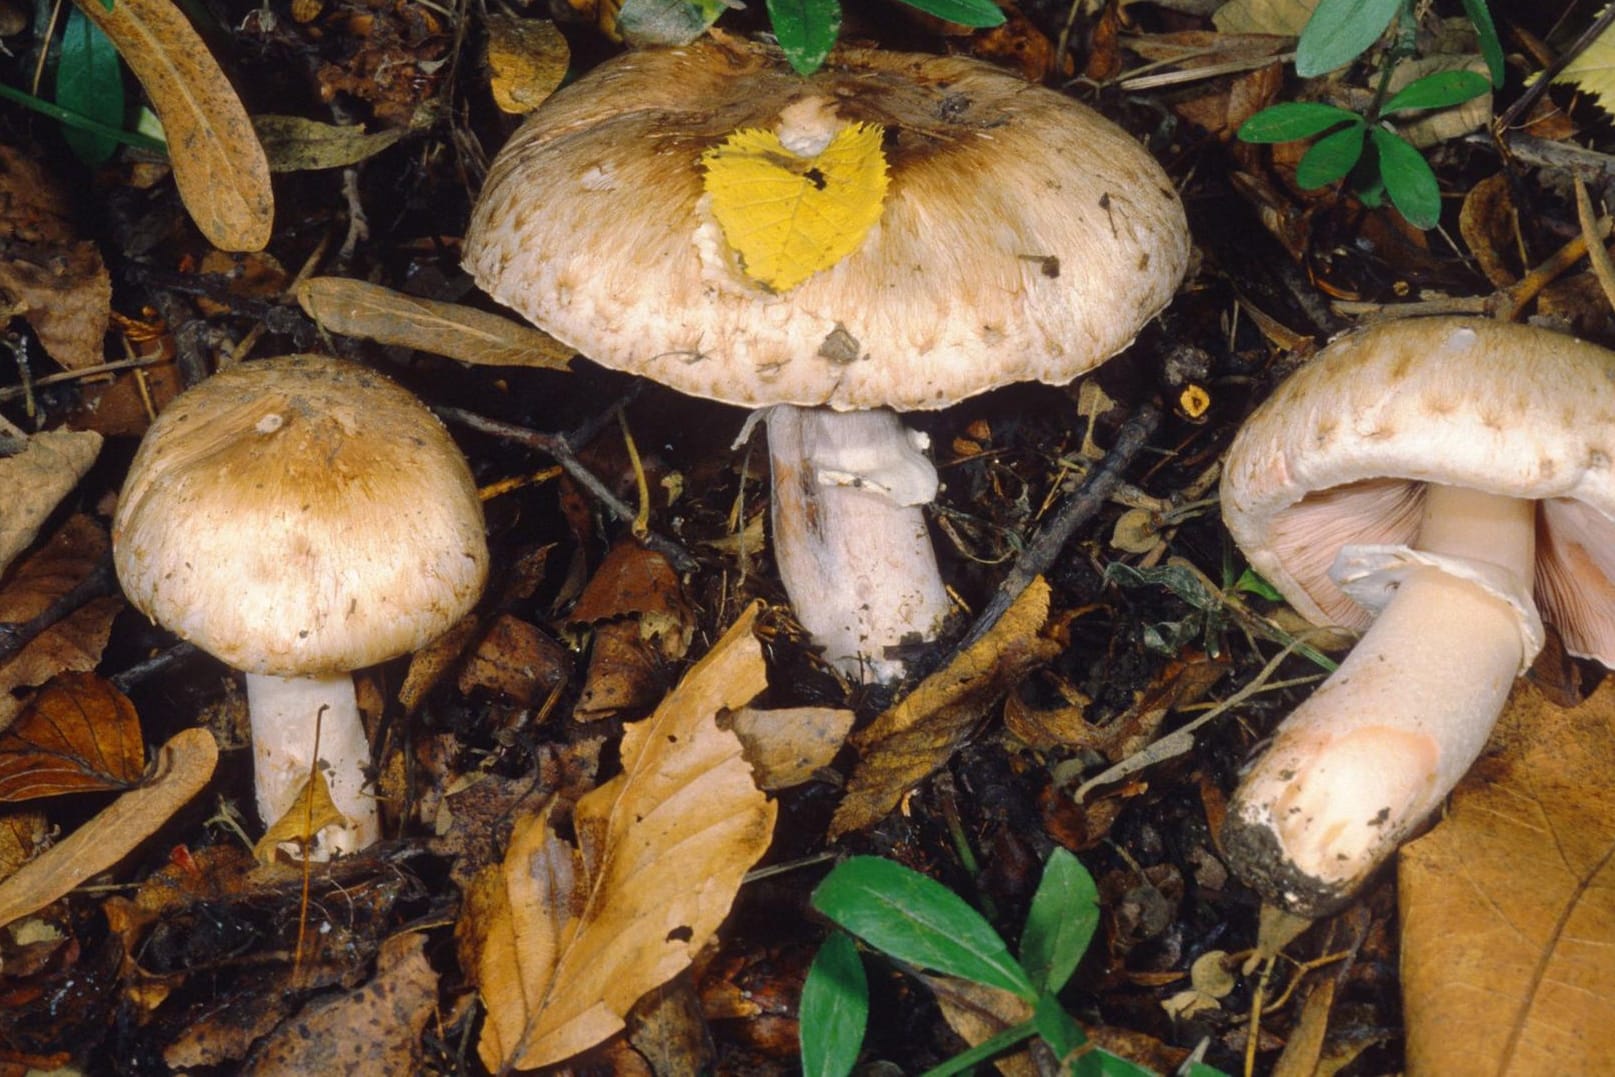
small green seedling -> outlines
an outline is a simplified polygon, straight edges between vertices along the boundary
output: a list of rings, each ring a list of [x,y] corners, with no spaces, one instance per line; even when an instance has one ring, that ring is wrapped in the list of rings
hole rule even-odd
[[[1382,74],[1373,104],[1363,113],[1315,101],[1279,103],[1256,113],[1240,127],[1238,138],[1250,143],[1275,143],[1317,138],[1297,165],[1296,181],[1304,189],[1315,189],[1349,177],[1353,189],[1365,205],[1379,206],[1386,197],[1408,222],[1420,228],[1433,228],[1440,220],[1440,196],[1436,177],[1421,153],[1383,121],[1394,114],[1449,108],[1480,96],[1503,81],[1503,53],[1485,0],[1463,0],[1466,13],[1474,26],[1490,77],[1464,70],[1441,72],[1414,80],[1389,97],[1386,77]],[[1296,69],[1303,76],[1319,75],[1348,64],[1374,45],[1394,23],[1397,38],[1383,61],[1382,71],[1388,74],[1398,60],[1414,52],[1414,0],[1320,0],[1297,42]]]
[[[809,1077],[842,1077],[851,1072],[860,1051],[868,1016],[868,985],[854,937],[903,964],[958,977],[1007,992],[1030,1007],[1032,1016],[928,1072],[930,1077],[961,1073],[1033,1037],[1041,1038],[1073,1077],[1145,1077],[1151,1072],[1090,1043],[1079,1024],[1059,1005],[1058,994],[1075,971],[1092,938],[1099,919],[1098,893],[1092,877],[1073,854],[1057,848],[1048,860],[1024,926],[1018,960],[983,916],[943,885],[892,861],[872,856],[856,856],[839,863],[813,891],[812,906],[844,930],[831,934],[816,956],[805,983],[799,1011],[803,1072]],[[1194,1060],[1178,1072],[1192,1077],[1213,1077],[1221,1072]]]

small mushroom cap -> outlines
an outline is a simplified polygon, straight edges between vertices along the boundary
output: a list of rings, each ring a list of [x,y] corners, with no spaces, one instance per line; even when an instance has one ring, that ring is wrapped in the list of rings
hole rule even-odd
[[[486,577],[488,556],[480,502],[466,461],[437,418],[410,393],[373,371],[349,362],[302,355],[240,364],[208,379],[175,400],[153,424],[134,458],[113,522],[114,560],[123,587],[133,606],[237,669],[285,677],[329,674],[363,667],[412,651],[446,630],[474,604]]]
[[[742,405],[936,408],[1022,379],[1064,384],[1124,348],[1172,296],[1186,269],[1190,247],[1182,206],[1166,174],[1132,136],[1072,99],[974,60],[851,49],[837,50],[824,69],[806,78],[793,73],[777,50],[728,39],[707,39],[687,47],[635,51],[602,66],[540,107],[498,154],[466,236],[466,265],[487,292],[595,361],[655,379],[687,393]],[[816,108],[840,122],[882,124],[890,180],[881,217],[854,252],[778,295],[745,275],[704,199],[701,154],[741,128],[779,129],[781,117],[813,114]]]
[[[1328,573],[1343,545],[1411,545],[1421,522],[1424,484],[1437,483],[1538,501],[1534,596],[1543,620],[1556,625],[1570,652],[1615,666],[1615,353],[1547,330],[1477,318],[1442,317],[1388,321],[1340,337],[1284,382],[1245,422],[1228,453],[1220,492],[1225,524],[1254,567],[1312,622],[1363,629],[1371,616],[1343,592]]]

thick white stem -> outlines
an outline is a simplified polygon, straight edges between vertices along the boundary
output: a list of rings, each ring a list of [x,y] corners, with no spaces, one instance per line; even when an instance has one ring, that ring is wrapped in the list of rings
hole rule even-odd
[[[288,678],[250,674],[246,678],[254,752],[255,785],[259,815],[266,827],[276,823],[291,809],[314,767],[317,734],[319,764],[336,808],[347,817],[349,826],[328,826],[317,834],[310,858],[324,860],[333,855],[356,852],[379,839],[380,827],[375,797],[364,792],[364,768],[369,758],[369,746],[350,675]]]
[[[905,664],[887,649],[936,638],[950,610],[921,508],[936,492],[936,473],[894,413],[885,410],[838,413],[828,409],[781,406],[770,409],[767,422],[773,473],[772,524],[776,564],[798,618],[834,665],[859,680],[889,682],[901,678]]]
[[[1235,869],[1267,898],[1304,915],[1323,915],[1348,900],[1368,875],[1438,806],[1478,756],[1529,653],[1517,604],[1528,604],[1534,543],[1534,503],[1431,486],[1416,548],[1460,569],[1473,565],[1489,578],[1518,581],[1509,594],[1416,559],[1398,571],[1381,613],[1335,674],[1279,726],[1273,744],[1239,787],[1223,840]]]

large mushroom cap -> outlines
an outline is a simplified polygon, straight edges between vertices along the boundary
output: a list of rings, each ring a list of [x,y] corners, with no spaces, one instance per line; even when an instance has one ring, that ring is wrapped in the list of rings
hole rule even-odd
[[[1538,502],[1535,599],[1544,620],[1557,626],[1570,652],[1615,663],[1615,353],[1550,331],[1484,319],[1445,318],[1387,321],[1336,340],[1280,386],[1244,424],[1228,454],[1222,486],[1223,517],[1231,533],[1254,567],[1312,622],[1364,629],[1371,617],[1330,578],[1329,570],[1343,545],[1411,545],[1420,523],[1424,484],[1436,483]]]
[[[776,49],[710,38],[689,47],[632,52],[602,66],[537,109],[495,160],[466,238],[466,264],[486,291],[595,361],[647,376],[694,395],[745,405],[935,408],[1015,380],[1066,383],[1122,349],[1170,299],[1187,266],[1189,242],[1181,203],[1162,169],[1126,132],[1065,96],[972,60],[844,49],[812,77],[794,74]],[[741,128],[779,128],[782,111],[805,102],[832,112],[837,122],[881,124],[890,180],[881,217],[853,253],[779,295],[745,276],[703,197],[702,154]]]
[[[213,376],[174,401],[155,421],[132,463],[114,521],[115,562],[129,601],[161,624],[240,670],[286,677],[333,673],[367,666],[416,649],[446,629],[475,603],[487,573],[487,551],[481,510],[469,467],[440,422],[405,389],[357,364],[304,355],[241,364]]]

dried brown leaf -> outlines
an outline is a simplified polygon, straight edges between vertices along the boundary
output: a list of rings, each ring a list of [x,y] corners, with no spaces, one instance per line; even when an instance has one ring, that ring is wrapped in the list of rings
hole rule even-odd
[[[47,353],[63,367],[77,369],[102,362],[111,304],[111,279],[95,244],[80,238],[72,222],[72,208],[60,193],[64,185],[54,181],[37,161],[10,147],[0,146],[0,290],[7,305],[27,320]]]
[[[639,625],[630,621],[601,623],[593,632],[589,663],[572,717],[579,722],[594,721],[653,706],[663,695],[672,676],[667,664],[641,635]]]
[[[716,715],[749,702],[766,684],[760,645],[752,632],[758,609],[754,604],[679,684],[650,718],[627,727],[621,744],[622,774],[579,799],[573,813],[576,847],[560,838],[549,824],[554,804],[517,822],[502,866],[481,874],[470,890],[459,927],[463,966],[472,970],[488,1012],[478,1052],[490,1070],[543,1066],[571,1056],[617,1033],[634,1001],[684,968],[725,919],[743,874],[768,847],[777,808],[756,789],[735,736],[719,728]]]
[[[947,1023],[969,1045],[976,1046],[991,1038],[1033,1018],[1033,1006],[1006,990],[954,977],[918,972],[917,977],[930,988]],[[1005,1077],[1036,1077],[1039,1071],[1028,1050],[1023,1048],[994,1058],[993,1065]]]
[[[791,787],[810,780],[819,769],[829,766],[843,745],[855,719],[854,712],[844,709],[814,706],[761,710],[749,707],[742,708],[733,716],[732,727],[742,742],[747,760],[754,768],[760,788],[770,791]]]
[[[1402,849],[1399,865],[1403,986],[1409,1070],[1422,1073],[1553,1074],[1600,1072],[1615,1052],[1615,834],[1615,794],[1608,777],[1615,769],[1615,678],[1607,678],[1582,705],[1565,711],[1549,705],[1525,682],[1516,689],[1487,753],[1455,791],[1448,815],[1429,834]]]
[[[9,876],[40,851],[43,847],[49,833],[47,818],[43,812],[33,809],[8,811],[0,817],[0,879]]]
[[[1039,635],[1048,615],[1050,596],[1048,584],[1039,576],[1019,596],[989,633],[959,654],[950,665],[926,678],[917,688],[853,738],[861,757],[829,827],[830,839],[873,824],[889,812],[905,792],[943,765],[996,699],[1035,668],[1059,653],[1060,644]]]
[[[465,663],[457,682],[462,694],[481,689],[501,694],[525,706],[532,706],[543,701],[552,690],[567,680],[571,666],[570,657],[562,646],[535,626],[507,613],[496,616]]]
[[[426,936],[418,931],[387,938],[380,948],[375,976],[366,985],[340,995],[316,999],[258,1045],[242,1072],[248,1075],[374,1075],[421,1073],[420,1036],[436,1005],[438,977],[425,956]]]
[[[190,728],[175,735],[159,749],[146,783],[125,793],[59,843],[26,864],[0,883],[0,926],[44,907],[91,877],[112,866],[154,832],[207,784],[217,763],[218,748],[210,733],[202,729]]]
[[[576,352],[531,326],[474,308],[411,296],[379,286],[345,278],[315,277],[300,284],[297,299],[306,313],[328,331],[424,351],[477,365],[567,368]]]
[[[60,502],[77,484],[98,456],[102,442],[101,434],[60,430],[42,432],[30,437],[20,453],[0,459],[0,490],[8,491],[5,512],[0,518],[0,576],[17,555],[32,544],[40,527]]]
[[[338,168],[357,164],[389,148],[406,133],[402,128],[367,133],[361,124],[333,125],[291,115],[260,115],[252,118],[254,129],[263,147],[271,173]]]
[[[194,27],[171,0],[119,0],[109,8],[96,0],[78,0],[78,8],[107,35],[143,86],[164,128],[176,185],[190,215],[209,242],[224,250],[260,250],[268,243],[273,223],[273,197],[267,160],[241,101]]]
[[[639,617],[642,637],[676,640],[676,646],[663,652],[670,658],[681,656],[694,632],[694,615],[683,594],[679,576],[665,556],[647,548],[630,539],[615,544],[589,581],[568,619],[571,624],[595,624],[624,617]]]
[[[9,727],[0,733],[0,801],[13,802],[77,792],[123,790],[139,780],[145,766],[144,747],[138,716],[130,700],[105,680],[89,672],[63,672],[42,688]]]

